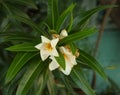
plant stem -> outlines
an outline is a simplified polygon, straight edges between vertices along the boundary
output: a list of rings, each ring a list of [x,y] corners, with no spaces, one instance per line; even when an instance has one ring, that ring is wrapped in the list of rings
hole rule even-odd
[[[101,23],[99,32],[96,42],[95,48],[93,54],[93,55],[95,58],[100,44],[100,43],[104,30],[107,20],[107,19],[109,16],[112,10],[112,8],[108,8],[110,9],[107,9],[105,14]],[[94,90],[96,83],[96,73],[93,71],[92,83],[91,84],[91,85]],[[117,0],[111,0],[110,5],[111,5],[115,4]]]

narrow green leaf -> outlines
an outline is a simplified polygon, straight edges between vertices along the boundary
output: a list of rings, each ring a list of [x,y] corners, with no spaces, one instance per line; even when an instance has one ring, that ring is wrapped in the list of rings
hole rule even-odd
[[[65,60],[63,54],[59,53],[59,57],[55,57],[56,60],[61,67],[65,70],[66,66],[65,64]]]
[[[14,59],[7,72],[6,79],[5,77],[5,82],[6,84],[10,82],[17,74],[24,65],[32,58],[39,53],[33,52],[31,53],[18,53]]]
[[[34,29],[34,31],[35,29],[37,33],[38,32],[42,35],[46,35],[44,31],[40,29],[38,25],[36,24],[30,19],[20,16],[14,15],[14,17],[15,19],[24,23],[28,25]]]
[[[68,29],[68,34],[71,30],[73,25],[73,13],[71,11],[70,19],[70,23]]]
[[[76,60],[79,66],[86,69],[91,69],[89,66],[78,58]]]
[[[24,17],[29,19],[29,16],[22,10],[21,10],[15,6],[12,5],[8,3],[7,5],[13,15],[23,16]]]
[[[1,2],[1,3],[4,7],[6,11],[7,13],[8,11],[8,15],[7,15],[10,20],[11,18],[13,23],[14,21],[14,25],[18,27],[20,28],[18,29],[22,29],[20,30],[24,31],[22,27],[21,26],[21,25],[18,21],[14,19],[14,15],[12,11],[13,9],[10,8],[10,4],[4,3],[6,2]]]
[[[26,95],[31,86],[32,86],[33,82],[38,75],[45,69],[46,64],[44,63],[43,65],[43,62],[39,60],[35,60],[37,59],[35,57],[34,60],[33,59],[31,63],[30,61],[30,66],[29,67],[22,78],[19,85],[17,90],[16,95]]]
[[[51,26],[51,29],[54,29],[55,28],[56,22],[58,18],[58,0],[48,0],[48,16],[47,18],[50,27]],[[52,26],[51,25],[52,25]]]
[[[86,23],[86,21],[88,21],[88,20],[92,15],[95,14],[96,12],[98,12],[108,8],[113,8],[113,7],[116,7],[115,5],[105,5],[105,6],[98,6],[98,7],[89,10],[80,14],[82,14],[82,17],[81,16],[76,19],[74,19],[74,24],[73,24],[74,25],[74,28],[78,29],[78,27],[79,27],[83,25]],[[77,24],[77,27],[75,27],[76,25]],[[76,21],[76,20],[78,20]],[[77,23],[76,22],[77,22]],[[75,23],[76,23],[76,24]]]
[[[70,83],[69,81],[69,77],[68,79],[65,75],[61,74],[61,73],[60,71],[60,76],[65,86],[70,94],[71,95],[76,95],[76,94],[73,89],[73,88]]]
[[[42,95],[42,91],[44,93],[43,91],[45,87],[49,77],[48,74],[48,70],[45,72],[43,72],[43,76],[41,77],[39,78],[41,78],[41,82],[37,91],[35,95]]]
[[[81,50],[80,51],[80,55],[78,59],[85,63],[99,74],[102,75],[100,76],[107,80],[107,77],[105,73],[103,68],[102,67],[92,56]]]
[[[71,73],[70,76],[74,82],[75,82],[77,86],[81,88],[84,92],[85,93],[87,94],[85,95],[95,95],[95,93],[94,92],[85,78],[83,73],[81,69],[80,70],[80,66],[79,68],[74,68]]]
[[[69,46],[70,44],[70,48],[74,56],[75,52],[76,54],[77,49],[74,43],[70,43]]]
[[[49,93],[49,95],[55,95],[55,86],[54,77],[52,73],[53,72],[49,72],[48,76],[49,74],[49,76],[47,84],[48,89]]]
[[[7,49],[6,47],[6,50],[11,51],[19,51],[30,52],[37,51],[39,50],[34,47],[35,45],[32,43],[26,43],[24,44],[20,44],[8,47]]]
[[[71,4],[60,16],[57,21],[56,26],[56,30],[59,34],[59,32],[61,28],[61,27],[65,21],[65,20],[70,13],[71,13],[75,6],[75,4]]]
[[[27,37],[23,37],[19,36],[20,37],[11,36],[7,36],[7,38],[6,36],[4,40],[6,41],[19,42],[31,42],[32,40],[32,39]]]
[[[37,7],[33,1],[34,0],[15,0],[13,1],[22,5],[28,6],[32,8],[37,9]]]
[[[78,32],[72,34],[66,37],[59,41],[58,45],[61,45],[73,42],[74,41],[79,39],[79,40],[89,36],[97,31],[96,30],[95,28],[87,28],[89,29],[85,29]]]
[[[1,23],[0,28],[0,33],[3,32],[5,32],[10,26],[9,19],[8,18],[4,18]]]
[[[34,35],[29,34],[28,36],[28,33],[16,31],[12,32],[14,31],[7,31],[5,32],[0,32],[0,36],[2,39],[3,37],[5,41],[9,41],[18,42],[32,42],[36,40],[37,41],[38,40],[39,42],[39,39],[38,38],[33,36]]]

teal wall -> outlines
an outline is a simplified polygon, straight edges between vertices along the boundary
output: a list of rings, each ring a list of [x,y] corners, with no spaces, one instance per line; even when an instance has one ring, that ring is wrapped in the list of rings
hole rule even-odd
[[[109,78],[110,77],[119,87],[120,89],[120,49],[119,51],[120,47],[120,30],[116,29],[106,29],[103,34],[97,54],[96,58],[103,67]],[[88,52],[91,53],[91,51],[93,51],[95,46],[96,40],[98,34],[94,34],[96,35],[91,36],[88,38],[78,43],[79,47],[82,48]],[[98,74],[97,78],[96,89],[97,92],[101,92],[101,91],[105,90],[106,87],[110,85],[107,81],[103,80]],[[91,73],[90,74],[91,76]]]
[[[99,49],[97,54],[97,58],[98,60],[102,65],[105,69],[105,71],[110,78],[120,87],[120,49],[119,51],[120,47],[120,30],[112,30],[108,29],[110,30],[105,30],[104,34],[103,35],[101,40]],[[108,85],[106,81],[102,80],[98,77],[97,80],[98,80],[97,84],[97,88],[100,92],[100,88],[101,90],[103,89]]]

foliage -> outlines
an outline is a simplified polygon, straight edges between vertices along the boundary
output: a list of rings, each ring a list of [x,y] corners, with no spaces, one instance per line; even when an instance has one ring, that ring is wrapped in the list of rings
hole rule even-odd
[[[76,4],[72,4],[61,12],[59,12],[58,0],[52,0],[44,1],[45,6],[47,6],[47,14],[44,13],[40,15],[44,15],[42,19],[39,18],[39,6],[34,1],[30,0],[0,0],[0,11],[1,15],[0,28],[0,48],[2,48],[0,52],[2,52],[0,56],[1,59],[0,68],[2,68],[3,65],[8,64],[5,69],[1,69],[2,74],[1,72],[0,81],[4,81],[5,79],[5,84],[1,83],[3,90],[3,95],[59,95],[59,93],[65,95],[77,95],[77,93],[74,89],[76,88],[81,89],[88,95],[95,95],[95,91],[93,91],[89,84],[84,75],[84,69],[91,69],[97,72],[102,77],[107,80],[107,77],[103,69],[99,63],[90,55],[84,51],[78,49],[74,42],[80,40],[89,36],[97,31],[95,27],[87,27],[85,24],[93,14],[104,9],[109,8],[114,6],[100,6],[96,8],[83,12],[79,17],[73,14]],[[69,35],[61,39],[60,39],[56,47],[60,56],[55,59],[64,70],[66,68],[65,61],[63,57],[58,48],[62,46],[68,45],[74,56],[76,52],[81,54],[76,58],[77,64],[73,68],[69,76],[65,75],[57,69],[52,72],[48,69],[48,64],[52,61],[49,57],[44,61],[40,58],[39,50],[34,47],[41,42],[41,35],[48,38],[48,39],[52,39],[52,34],[56,34],[60,35],[62,29],[66,29]],[[33,11],[37,12],[35,17],[30,15]],[[12,58],[4,58],[4,54],[5,55]],[[36,20],[40,19],[39,22]],[[4,76],[6,72],[6,77]]]

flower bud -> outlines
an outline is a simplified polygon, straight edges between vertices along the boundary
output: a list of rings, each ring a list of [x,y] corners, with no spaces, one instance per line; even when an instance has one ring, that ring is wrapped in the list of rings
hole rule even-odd
[[[60,39],[62,39],[67,36],[68,36],[68,34],[66,30],[65,29],[61,31],[60,35]]]
[[[52,34],[52,38],[54,39],[59,38],[59,35],[57,34]]]

